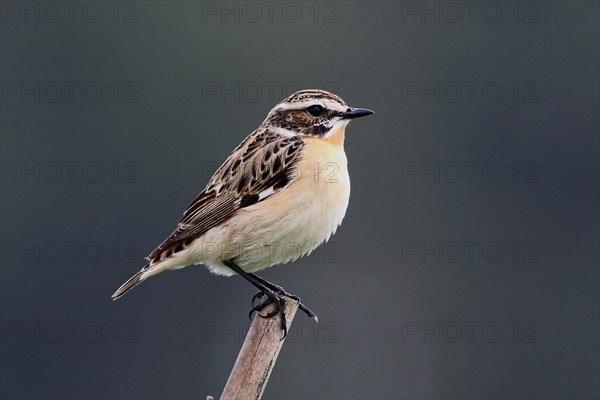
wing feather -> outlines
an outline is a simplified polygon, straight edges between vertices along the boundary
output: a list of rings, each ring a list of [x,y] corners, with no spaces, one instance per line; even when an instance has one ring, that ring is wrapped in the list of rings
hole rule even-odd
[[[294,178],[293,168],[299,160],[304,143],[300,139],[291,137],[283,137],[267,131],[255,131],[241,143],[215,173],[205,188],[188,207],[174,232],[147,257],[151,265],[183,249],[194,240],[209,230],[227,221],[240,209],[264,200],[289,185]]]

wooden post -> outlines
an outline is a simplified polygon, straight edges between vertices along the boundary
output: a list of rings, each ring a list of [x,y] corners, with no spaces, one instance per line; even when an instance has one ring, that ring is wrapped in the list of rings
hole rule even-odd
[[[262,395],[283,343],[280,316],[278,314],[271,318],[263,318],[255,314],[255,316],[238,357],[221,396],[220,400],[237,400],[260,399]],[[286,298],[285,307],[285,313],[288,327],[290,327],[298,307],[298,302]],[[261,313],[266,314],[275,310],[275,304],[270,304]]]

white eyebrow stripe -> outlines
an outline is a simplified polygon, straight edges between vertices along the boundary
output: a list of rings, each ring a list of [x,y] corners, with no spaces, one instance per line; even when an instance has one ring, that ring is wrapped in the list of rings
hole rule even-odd
[[[276,106],[273,110],[297,110],[306,108],[312,105],[320,105],[325,108],[332,110],[339,111],[345,111],[348,107],[334,101],[318,99],[312,99],[291,103],[282,103]]]
[[[286,103],[282,103],[276,106],[275,109],[284,110],[302,109],[307,107],[310,105],[315,104],[315,101],[301,101],[303,102]]]

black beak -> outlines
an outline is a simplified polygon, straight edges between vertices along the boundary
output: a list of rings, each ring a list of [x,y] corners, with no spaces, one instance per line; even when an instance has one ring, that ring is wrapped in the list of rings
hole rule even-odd
[[[339,114],[342,118],[347,119],[352,119],[370,115],[374,113],[372,110],[364,108],[349,108],[344,112]]]

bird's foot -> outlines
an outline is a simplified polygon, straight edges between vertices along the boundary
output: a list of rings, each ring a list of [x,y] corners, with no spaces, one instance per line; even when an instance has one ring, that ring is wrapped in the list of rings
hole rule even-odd
[[[274,293],[280,296],[284,296],[289,298],[298,302],[298,308],[306,314],[310,318],[314,319],[315,322],[318,323],[318,318],[315,313],[303,304],[298,296],[288,293],[282,288],[276,285],[271,284],[269,289],[272,289]],[[257,292],[254,296],[252,300],[252,304],[254,307],[255,302],[266,294],[262,292]],[[252,312],[250,313],[254,312],[254,308]]]
[[[285,300],[284,296],[272,291],[267,292],[260,292],[255,295],[252,302],[253,306],[249,314],[250,319],[256,311],[261,318],[271,318],[279,313],[280,319],[280,327],[283,331],[282,341],[287,335],[287,319],[285,313]],[[260,313],[263,309],[274,302],[276,308],[264,315]],[[256,305],[255,303],[257,299],[262,299]]]

